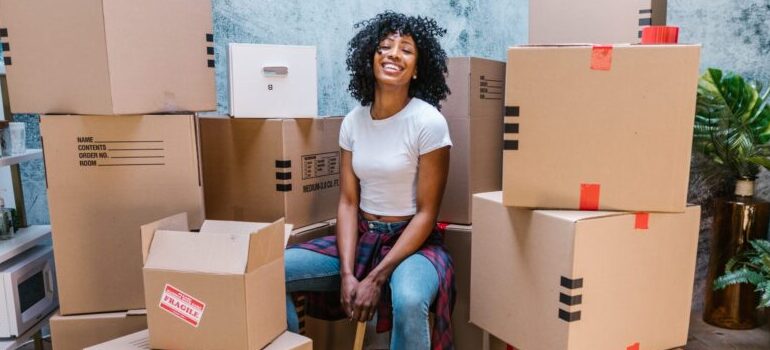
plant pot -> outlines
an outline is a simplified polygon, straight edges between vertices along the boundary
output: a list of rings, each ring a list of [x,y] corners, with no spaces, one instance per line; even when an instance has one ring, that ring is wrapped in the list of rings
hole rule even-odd
[[[736,186],[736,194],[727,198],[715,198],[715,212],[712,230],[712,239],[708,273],[706,284],[705,306],[703,317],[704,321],[714,326],[731,329],[751,329],[759,326],[765,322],[765,313],[757,307],[759,303],[759,295],[755,290],[755,286],[750,284],[742,284],[732,285],[724,289],[715,291],[713,287],[714,280],[725,273],[725,264],[738,253],[749,247],[748,241],[755,239],[766,239],[768,232],[768,222],[770,218],[770,203],[758,200],[753,197],[753,180],[739,180]]]

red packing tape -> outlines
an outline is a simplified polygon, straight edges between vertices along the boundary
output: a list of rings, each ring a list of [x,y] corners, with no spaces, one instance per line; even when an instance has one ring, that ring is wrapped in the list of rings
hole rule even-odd
[[[648,229],[649,225],[649,213],[644,212],[640,212],[635,214],[635,229],[646,230]]]
[[[678,40],[679,28],[674,26],[649,26],[643,28],[642,31],[641,44],[677,44]]]
[[[600,188],[600,184],[580,184],[580,199],[579,210],[599,210]]]
[[[597,45],[592,47],[591,62],[591,70],[610,70],[612,62],[612,55],[613,47],[610,45]]]

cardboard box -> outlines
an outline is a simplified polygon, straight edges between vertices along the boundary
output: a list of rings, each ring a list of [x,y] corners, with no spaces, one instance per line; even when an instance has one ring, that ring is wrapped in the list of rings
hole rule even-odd
[[[140,225],[182,211],[189,213],[192,227],[199,227],[203,219],[203,197],[200,179],[195,119],[193,115],[167,115],[163,116],[42,116],[41,131],[47,180],[47,188],[61,310],[62,315],[118,311],[145,308],[142,286],[142,257],[139,233]]]
[[[503,103],[505,68],[505,63],[496,61],[472,57],[453,57],[448,60],[449,73],[447,83],[453,93],[442,104],[441,112],[446,117],[453,143],[447,184],[438,218],[442,222],[465,224],[471,224],[471,200],[473,193],[499,191],[502,187]]]
[[[529,44],[587,43],[636,43],[640,41],[642,28],[651,25],[666,25],[667,0],[577,0],[568,2],[556,0],[530,0],[529,5]]]
[[[317,319],[306,315],[305,320],[305,334],[313,340],[313,344],[314,350],[326,350],[353,349],[353,345],[356,331],[356,324],[347,320],[329,321]],[[371,335],[368,331],[366,335]]]
[[[669,349],[685,345],[687,341],[699,227],[700,207],[689,206],[684,213],[665,213],[639,214],[620,212],[530,210],[503,206],[501,192],[474,195],[474,233],[472,237],[471,294],[471,322],[516,348],[532,350],[607,349]]]
[[[700,46],[692,45],[622,45],[611,47],[576,46],[557,47],[516,47],[508,50],[503,171],[504,202],[506,206],[564,209],[681,212],[685,211],[688,186]]]
[[[486,339],[487,345],[482,349],[487,350],[519,350],[510,346],[499,339],[491,335],[486,332],[484,332]]]
[[[130,334],[147,328],[146,310],[136,310],[134,311],[67,316],[55,315],[51,317],[49,321],[53,348],[60,350],[81,350],[87,347]]]
[[[455,348],[460,350],[467,349],[469,350],[482,348],[484,341],[483,331],[475,325],[470,323],[471,256],[472,226],[449,225],[444,236],[446,247],[453,260],[457,293],[452,319]]]
[[[331,235],[336,235],[336,219],[326,221],[306,226],[292,231],[287,244],[296,244]]]
[[[150,350],[149,339],[149,330],[145,330],[116,339],[111,341],[87,348],[86,350]],[[286,331],[269,345],[262,350],[313,350],[313,341],[306,337],[296,334]]]
[[[296,119],[256,119],[200,118],[200,129],[206,213],[208,219],[264,222],[273,221],[283,217],[297,228],[335,218],[339,195],[340,151],[338,140],[342,118]]]
[[[162,113],[182,111],[203,111],[216,109],[211,0],[183,0],[161,1],[147,0],[125,1],[85,0],[63,2],[54,0],[1,0],[0,5],[0,34],[3,45],[12,113],[85,114],[94,115]]]
[[[318,101],[317,94],[317,58],[315,46],[297,46],[230,43],[228,47],[229,71],[230,115],[237,118],[279,118],[316,117]]]
[[[176,226],[187,221],[186,214],[182,213],[141,227],[145,264],[143,269],[151,347],[163,349],[244,349],[261,349],[286,330],[284,263],[283,253],[285,245],[284,237],[292,228],[281,219],[272,223],[260,223],[205,220],[199,233],[161,229],[166,226]]]

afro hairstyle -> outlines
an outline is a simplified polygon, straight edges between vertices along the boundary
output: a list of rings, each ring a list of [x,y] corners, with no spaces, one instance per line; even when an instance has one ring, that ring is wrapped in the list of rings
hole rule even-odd
[[[346,65],[351,77],[348,89],[352,96],[365,106],[369,105],[374,101],[375,78],[373,70],[373,61],[374,55],[382,40],[392,34],[408,35],[412,37],[417,47],[417,79],[411,81],[409,89],[409,96],[419,98],[440,109],[439,102],[445,99],[450,92],[445,79],[447,71],[447,57],[446,53],[439,44],[438,38],[446,34],[446,30],[438,25],[434,19],[420,16],[410,16],[390,11],[386,11],[370,19],[355,24],[353,28],[361,30],[348,42]]]

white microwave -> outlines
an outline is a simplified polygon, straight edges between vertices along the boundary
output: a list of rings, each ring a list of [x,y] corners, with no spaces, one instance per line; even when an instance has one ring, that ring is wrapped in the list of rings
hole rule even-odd
[[[0,264],[0,338],[18,337],[44,317],[53,311],[58,305],[53,252],[51,245],[39,245],[7,261]]]

